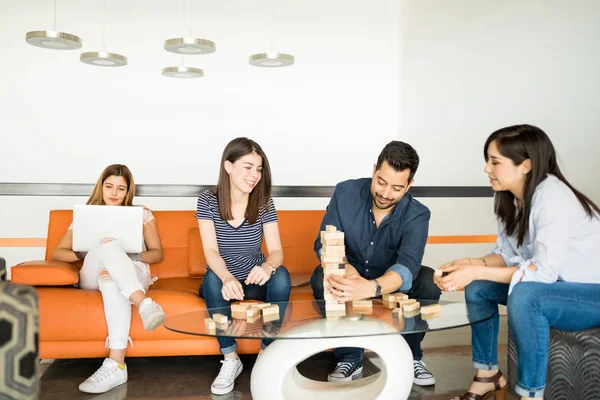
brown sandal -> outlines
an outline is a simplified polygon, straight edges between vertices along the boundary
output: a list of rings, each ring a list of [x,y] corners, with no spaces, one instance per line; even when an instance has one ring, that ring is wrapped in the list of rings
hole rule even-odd
[[[483,383],[494,383],[495,389],[486,393],[483,395],[475,394],[477,393],[468,392],[461,396],[459,400],[487,400],[493,397],[497,400],[506,400],[508,392],[508,384],[501,388],[500,379],[502,375],[501,371],[498,371],[494,376],[490,377],[479,377],[475,376],[473,380],[474,382]]]

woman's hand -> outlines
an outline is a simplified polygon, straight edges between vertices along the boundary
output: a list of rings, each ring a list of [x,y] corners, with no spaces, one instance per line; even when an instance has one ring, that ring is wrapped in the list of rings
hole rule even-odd
[[[245,282],[247,286],[248,285],[253,284],[257,284],[261,286],[263,285],[270,279],[272,271],[270,266],[257,266],[252,269],[247,278]]]
[[[244,296],[243,288],[241,284],[233,275],[229,275],[224,279],[222,281],[222,289],[221,291],[224,299],[228,301],[233,300],[231,299],[243,300]]]
[[[449,273],[446,275],[436,277],[438,282],[435,282],[442,291],[456,291],[464,288],[474,280],[478,279],[479,272],[482,267],[478,265],[466,264],[451,264],[440,267],[440,271]]]

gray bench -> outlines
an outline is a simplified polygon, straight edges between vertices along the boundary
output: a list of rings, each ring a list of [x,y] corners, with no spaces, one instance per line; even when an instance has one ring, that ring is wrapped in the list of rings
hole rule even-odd
[[[568,332],[551,329],[550,334],[549,356],[544,400],[600,400],[600,327],[584,331]],[[508,346],[508,380],[511,393],[516,396],[514,389],[517,379],[517,353],[515,343],[509,329]]]
[[[5,259],[0,258],[0,372],[0,399],[33,399],[39,397],[38,360],[38,339],[39,331],[38,308],[38,297],[34,287],[14,284],[5,281],[6,273]]]

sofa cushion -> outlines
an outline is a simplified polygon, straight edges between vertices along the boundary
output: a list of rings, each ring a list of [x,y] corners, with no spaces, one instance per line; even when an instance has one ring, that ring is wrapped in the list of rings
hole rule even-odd
[[[149,296],[152,296],[152,293],[157,290],[173,290],[198,295],[199,288],[203,278],[163,278],[158,280],[150,286],[148,293]]]
[[[52,261],[45,261],[32,261],[19,264],[11,269],[13,283],[35,286],[54,286],[73,285],[78,283],[79,279],[79,267],[71,263]]]

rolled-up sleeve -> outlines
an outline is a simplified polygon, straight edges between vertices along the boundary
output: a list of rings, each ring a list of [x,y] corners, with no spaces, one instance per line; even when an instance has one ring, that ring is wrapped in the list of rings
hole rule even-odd
[[[533,255],[530,259],[522,260],[518,263],[519,269],[513,275],[509,290],[510,294],[514,286],[520,282],[531,282],[554,283],[559,279],[559,272],[561,267],[565,266],[568,262],[569,236],[569,230],[571,208],[564,194],[559,193],[540,199],[538,208],[532,208],[532,222],[535,227],[535,236],[533,240]],[[536,267],[535,271],[528,267],[532,264]]]
[[[428,235],[430,215],[430,211],[426,210],[418,215],[408,223],[402,236],[400,246],[397,253],[396,263],[388,269],[393,271],[399,274],[403,281],[400,291],[407,291],[411,289],[413,278],[417,277],[420,270]]]

